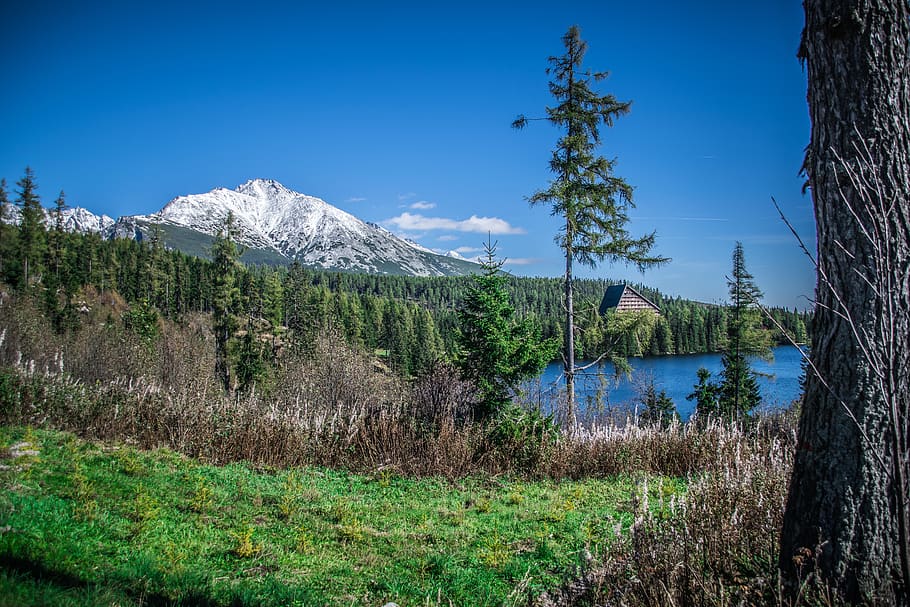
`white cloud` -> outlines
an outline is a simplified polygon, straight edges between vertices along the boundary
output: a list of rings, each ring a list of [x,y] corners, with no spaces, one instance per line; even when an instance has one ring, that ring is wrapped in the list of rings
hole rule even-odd
[[[457,236],[453,235],[445,234],[447,235],[442,235],[437,238],[438,241],[454,241],[459,240]]]
[[[398,195],[398,199],[399,201],[403,201],[412,198],[417,194],[413,192],[407,192],[409,193],[400,194]]]
[[[504,263],[507,265],[517,265],[515,266],[531,265],[542,262],[543,260],[535,258],[506,258]]]
[[[424,201],[418,201],[410,205],[411,210],[412,209],[427,210],[435,208],[436,204],[432,202]]]
[[[524,229],[510,225],[506,220],[494,217],[479,217],[473,214],[470,218],[463,220],[457,220],[448,218],[432,217],[426,217],[420,214],[413,214],[405,212],[400,215],[386,220],[382,223],[395,226],[400,229],[408,231],[431,230],[451,230],[476,233],[505,234],[522,234],[526,233]]]
[[[481,248],[465,246],[461,246],[454,249],[457,253],[461,254],[465,254],[476,253],[482,251]]]
[[[346,202],[351,203],[363,202],[367,200],[367,198],[363,197],[351,197],[346,200]]]

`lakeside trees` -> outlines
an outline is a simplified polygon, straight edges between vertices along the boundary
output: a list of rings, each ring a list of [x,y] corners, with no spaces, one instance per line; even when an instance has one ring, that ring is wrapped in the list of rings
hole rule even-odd
[[[811,135],[804,166],[814,202],[818,243],[816,305],[810,368],[807,375],[805,400],[799,421],[798,444],[782,532],[780,568],[792,597],[803,591],[806,579],[813,579],[835,591],[833,600],[859,604],[910,605],[910,400],[910,298],[910,51],[910,5],[904,0],[804,0],[805,24],[799,53],[807,68]]]
[[[332,332],[352,345],[365,350],[405,377],[417,376],[435,360],[455,353],[456,308],[473,286],[472,277],[422,277],[369,275],[308,269],[296,264],[289,267],[249,266],[238,263],[234,266],[234,285],[242,292],[233,305],[236,339],[228,338],[227,358],[235,366],[227,383],[238,386],[237,359],[245,358],[244,385],[263,375],[261,361],[273,360],[282,348],[307,352],[320,332]],[[67,233],[61,221],[66,199],[61,195],[54,211],[41,211],[49,218],[38,227],[37,236],[45,245],[35,264],[48,269],[30,279],[29,293],[43,301],[43,310],[59,332],[79,329],[80,313],[98,293],[153,310],[163,318],[179,321],[196,312],[212,313],[219,304],[218,294],[226,275],[209,259],[196,258],[169,248],[161,232],[153,229],[143,242],[126,239],[104,240],[100,235]],[[596,315],[596,308],[611,281],[604,279],[574,279],[575,309],[595,312],[574,315],[576,357],[595,358],[606,350],[620,358],[642,354],[665,354],[717,351],[722,347],[729,309],[724,306],[666,297],[656,290],[637,284],[636,288],[660,307],[661,315],[651,329],[630,335],[615,318]],[[500,277],[517,321],[540,324],[542,341],[562,336],[564,280],[557,278],[522,278],[502,273]],[[1,280],[11,287],[23,289],[24,260],[19,244],[24,226],[15,224],[18,209],[7,208],[7,224],[0,224]],[[805,331],[806,314],[774,308],[770,312],[786,329]],[[243,324],[257,332],[256,339],[241,343]],[[35,189],[34,171],[28,170],[32,193]]]
[[[576,328],[573,276],[573,263],[592,266],[604,260],[629,262],[642,270],[668,260],[650,253],[655,240],[655,233],[638,238],[631,237],[625,227],[628,222],[628,210],[633,207],[631,186],[613,173],[615,161],[596,155],[595,151],[600,142],[600,125],[611,127],[616,118],[628,113],[631,102],[620,102],[612,95],[598,95],[590,84],[606,79],[608,73],[586,71],[581,67],[588,47],[577,26],[571,26],[562,39],[566,51],[563,56],[550,56],[547,73],[553,75],[548,88],[558,104],[546,108],[547,120],[562,132],[550,159],[550,169],[556,176],[547,189],[538,191],[529,198],[530,204],[550,204],[552,214],[561,216],[565,223],[556,240],[565,255],[564,296],[564,368],[567,390],[567,418],[570,424],[575,422],[575,375],[579,370],[576,366],[575,336]],[[524,128],[529,119],[522,115],[513,122],[514,128]]]
[[[736,242],[732,257],[732,272],[727,281],[730,295],[726,326],[726,338],[722,360],[723,368],[718,382],[712,382],[708,371],[703,368],[698,371],[698,381],[688,399],[696,401],[696,407],[699,415],[716,415],[732,420],[748,415],[761,401],[756,374],[750,367],[749,358],[754,356],[767,357],[771,355],[771,332],[763,327],[761,314],[758,306],[763,294],[746,268],[744,250],[741,242]]]
[[[542,340],[539,327],[531,318],[517,319],[505,285],[505,279],[500,270],[504,262],[495,258],[495,245],[488,242],[485,246],[486,258],[481,264],[482,272],[475,277],[475,285],[468,293],[457,312],[458,320],[456,339],[458,350],[454,353],[456,366],[466,378],[472,381],[479,391],[480,399],[474,418],[485,420],[498,414],[511,400],[514,392],[521,381],[537,376],[556,353],[559,344],[556,339]]]
[[[763,294],[746,268],[744,250],[741,242],[736,242],[732,258],[732,272],[728,280],[730,303],[727,325],[727,346],[722,360],[723,368],[720,390],[721,414],[731,418],[743,416],[760,404],[761,400],[755,373],[749,365],[748,358],[754,356],[767,357],[771,355],[771,341],[770,332],[762,327],[761,314],[758,306]]]

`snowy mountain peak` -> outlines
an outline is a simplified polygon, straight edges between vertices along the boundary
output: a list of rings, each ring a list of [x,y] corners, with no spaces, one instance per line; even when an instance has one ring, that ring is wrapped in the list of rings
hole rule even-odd
[[[60,217],[62,229],[67,232],[90,233],[102,233],[114,225],[115,220],[107,215],[97,215],[81,207],[72,207],[63,210]],[[7,205],[5,216],[0,217],[0,221],[11,224],[19,224],[21,212],[18,206]],[[56,226],[57,219],[55,210],[45,209],[44,210],[46,228],[50,229]]]
[[[422,275],[445,275],[470,273],[474,268],[467,264],[437,254],[417,244],[402,239],[377,225],[365,222],[323,200],[294,191],[272,179],[252,179],[234,189],[217,188],[203,194],[192,194],[175,198],[153,215],[121,219],[121,234],[135,233],[135,222],[178,226],[213,236],[219,233],[229,213],[233,216],[239,244],[252,249],[263,250],[306,265],[335,270]]]
[[[276,180],[258,178],[250,180],[236,188],[235,191],[255,197],[284,198],[300,196],[301,195],[290,190]]]

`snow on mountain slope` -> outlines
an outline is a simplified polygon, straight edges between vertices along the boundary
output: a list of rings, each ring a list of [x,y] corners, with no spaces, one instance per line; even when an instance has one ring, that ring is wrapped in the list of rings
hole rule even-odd
[[[114,219],[106,215],[97,215],[82,207],[66,208],[61,212],[62,228],[68,232],[91,233],[101,233],[112,227],[115,223]],[[18,224],[21,211],[16,205],[8,205],[5,216],[0,219],[7,223]],[[43,208],[45,215],[45,226],[49,229],[55,226],[56,222],[55,211]]]
[[[365,222],[317,198],[292,191],[273,180],[256,179],[249,181],[233,190],[218,188],[206,193],[176,197],[158,212],[151,215],[122,218],[111,232],[114,236],[135,237],[142,224],[159,224],[181,226],[213,237],[221,229],[229,213],[233,215],[238,242],[245,247],[274,251],[288,259],[319,268],[377,273],[406,274],[429,276],[470,273],[475,267],[461,260],[446,257],[398,237],[377,225]]]
[[[81,207],[76,207],[69,209],[65,209],[62,213],[62,221],[64,230],[69,232],[90,233],[101,233],[114,225],[115,220],[107,215],[97,215],[86,209]],[[55,222],[54,213],[46,210],[47,220],[47,226],[53,226]]]

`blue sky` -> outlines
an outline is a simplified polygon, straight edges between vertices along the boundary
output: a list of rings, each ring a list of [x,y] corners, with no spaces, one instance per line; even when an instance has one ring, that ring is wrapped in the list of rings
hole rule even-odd
[[[575,23],[590,46],[585,65],[612,74],[598,89],[633,101],[632,112],[603,133],[602,155],[617,159],[616,172],[636,188],[630,228],[635,235],[657,230],[657,252],[674,259],[669,265],[643,274],[618,264],[579,270],[579,275],[635,280],[674,295],[706,301],[724,301],[734,241],[744,242],[747,264],[770,304],[805,308],[814,291],[814,272],[770,202],[775,197],[803,238],[815,242],[811,198],[803,193],[799,170],[809,133],[804,74],[795,56],[803,18],[796,0],[760,2],[582,2],[334,3],[50,2],[35,0],[1,5],[0,67],[5,82],[0,100],[0,175],[13,185],[28,164],[36,171],[40,193],[48,206],[63,188],[69,203],[114,216],[154,212],[175,196],[235,186],[255,177],[272,178],[438,250],[458,250],[467,256],[482,245],[490,228],[513,274],[559,276],[565,265],[553,240],[560,222],[544,208],[530,208],[525,198],[549,183],[548,159],[559,132],[542,122],[517,132],[509,127],[516,114],[541,115],[550,103],[546,57],[562,53],[561,35]]]

